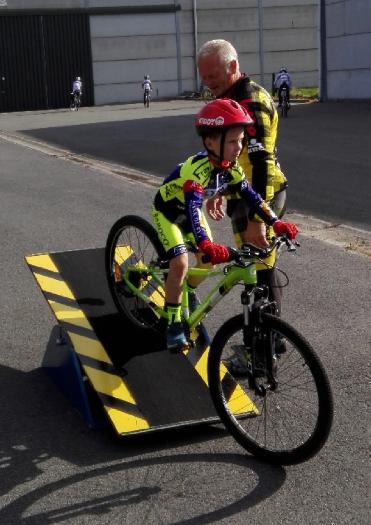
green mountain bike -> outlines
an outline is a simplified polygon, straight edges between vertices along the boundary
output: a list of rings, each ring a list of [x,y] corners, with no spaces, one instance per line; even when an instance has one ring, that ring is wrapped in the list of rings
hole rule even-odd
[[[315,455],[325,444],[331,429],[333,417],[333,402],[329,380],[319,358],[307,340],[296,330],[276,315],[276,304],[268,300],[268,287],[257,285],[256,262],[264,259],[273,249],[295,251],[297,245],[280,236],[265,251],[246,244],[239,250],[230,247],[231,262],[210,269],[188,268],[188,274],[216,278],[218,282],[205,295],[193,312],[189,311],[188,294],[185,287],[182,302],[185,329],[191,345],[204,344],[208,346],[208,384],[216,411],[227,429],[242,447],[261,459],[274,464],[293,464],[305,461]],[[154,227],[140,216],[123,216],[112,227],[108,236],[105,252],[106,273],[109,287],[118,310],[143,330],[164,333],[167,316],[164,310],[164,285],[168,269],[168,264]],[[241,299],[242,313],[227,320],[217,331],[211,343],[201,321],[237,284],[242,286]],[[231,370],[230,363],[236,353],[246,361],[246,372],[237,376]]]

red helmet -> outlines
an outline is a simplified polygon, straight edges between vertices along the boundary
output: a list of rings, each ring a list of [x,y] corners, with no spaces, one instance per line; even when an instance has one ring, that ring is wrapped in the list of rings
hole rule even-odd
[[[196,123],[195,121],[196,128],[200,131],[204,128],[213,128],[222,130],[234,126],[244,126],[251,125],[253,121],[245,109],[236,101],[227,98],[217,99],[210,102],[201,109],[196,116]]]

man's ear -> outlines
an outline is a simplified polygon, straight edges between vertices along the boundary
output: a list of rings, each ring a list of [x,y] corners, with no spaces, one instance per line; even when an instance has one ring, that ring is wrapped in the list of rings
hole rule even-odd
[[[229,63],[230,73],[235,74],[237,70],[237,61],[235,60],[231,60],[230,65]]]

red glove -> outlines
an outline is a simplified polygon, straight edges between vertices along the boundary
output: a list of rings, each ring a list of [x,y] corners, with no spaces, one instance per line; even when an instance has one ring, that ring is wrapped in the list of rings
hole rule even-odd
[[[216,264],[226,262],[228,261],[230,256],[229,251],[225,246],[218,244],[214,243],[207,239],[206,239],[199,242],[198,248],[204,253],[209,256],[212,264]]]
[[[279,220],[278,220],[274,222],[273,227],[274,232],[278,235],[285,234],[287,235],[288,239],[292,240],[295,239],[296,235],[298,234],[298,230],[295,224],[291,223],[287,223],[283,221]]]

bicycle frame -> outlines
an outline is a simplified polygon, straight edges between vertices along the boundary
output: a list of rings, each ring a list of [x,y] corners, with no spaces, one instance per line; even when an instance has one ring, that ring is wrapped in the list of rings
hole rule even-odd
[[[223,297],[228,294],[235,285],[239,283],[249,286],[257,285],[256,264],[254,258],[246,267],[242,267],[234,263],[225,265],[224,267],[212,268],[213,269],[192,267],[188,268],[187,275],[183,283],[182,304],[183,316],[189,327],[191,333],[195,328]],[[159,287],[163,287],[163,280],[160,278],[169,271],[166,269],[161,269],[157,267],[149,268],[141,268],[138,266],[128,266],[123,276],[126,285],[132,293],[148,304],[154,311],[158,317],[167,318],[167,314],[162,305],[157,304],[156,299],[152,295],[148,296],[139,288],[134,285],[130,282],[130,276],[133,273],[145,273],[155,280]],[[218,282],[205,296],[201,302],[190,315],[189,313],[189,303],[186,285],[188,276],[200,277],[205,279],[219,275],[223,276]]]

